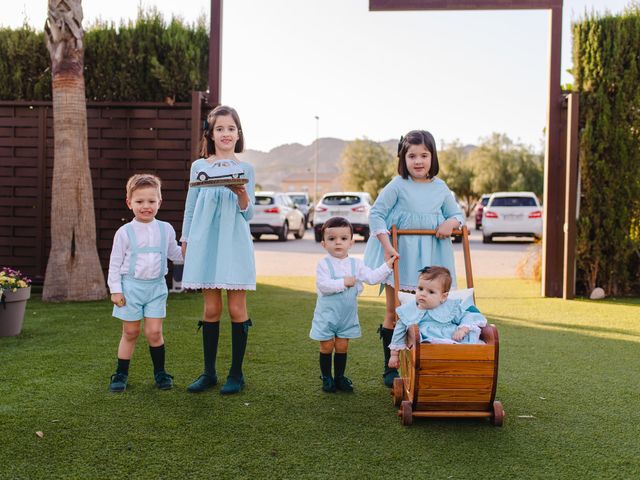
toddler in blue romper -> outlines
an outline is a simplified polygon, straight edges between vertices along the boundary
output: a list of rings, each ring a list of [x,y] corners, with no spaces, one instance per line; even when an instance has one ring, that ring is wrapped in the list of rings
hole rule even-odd
[[[322,225],[322,245],[329,254],[319,262],[316,271],[317,301],[309,337],[320,342],[320,368],[324,392],[333,392],[340,390],[349,392],[353,391],[352,381],[344,375],[346,364],[349,339],[361,337],[361,333],[357,310],[357,297],[363,290],[362,283],[377,284],[390,274],[393,258],[373,270],[365,266],[362,261],[348,256],[349,250],[353,244],[353,230],[349,221],[341,217],[332,217]],[[331,355],[334,351],[334,375],[332,378],[332,359]]]
[[[167,286],[165,280],[167,270],[167,257],[173,261],[182,260],[181,248],[177,245],[175,231],[169,223],[156,220],[155,216],[161,203],[160,178],[147,174],[138,174],[130,178],[127,184],[127,204],[135,216],[134,220],[120,227],[115,235],[109,264],[108,281],[113,306],[113,316],[122,320],[122,335],[118,351],[118,364],[116,372],[112,377],[109,388],[113,392],[125,391],[127,385],[129,365],[141,327],[141,321],[144,317],[144,333],[147,338],[154,367],[154,377],[156,385],[161,389],[171,388],[173,384],[172,377],[164,370],[165,350],[161,324],[166,314]]]

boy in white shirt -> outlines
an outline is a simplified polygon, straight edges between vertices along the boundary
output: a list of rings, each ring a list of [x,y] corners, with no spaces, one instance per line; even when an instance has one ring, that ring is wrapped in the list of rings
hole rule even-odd
[[[353,392],[352,380],[344,376],[346,366],[349,338],[359,338],[361,334],[357,311],[357,297],[363,290],[362,282],[373,284],[381,283],[391,272],[391,267],[396,257],[391,258],[374,270],[367,267],[362,260],[348,257],[349,250],[353,245],[353,227],[347,219],[340,217],[332,217],[323,224],[321,245],[329,254],[318,263],[316,270],[317,301],[309,337],[320,342],[320,354],[319,358],[323,391],[332,393],[337,390]],[[334,350],[334,377],[332,377],[332,354]]]
[[[113,307],[113,316],[122,320],[122,336],[119,344],[117,370],[111,377],[109,388],[111,392],[123,392],[127,385],[129,365],[141,328],[141,321],[144,317],[144,334],[147,339],[153,364],[155,384],[160,389],[170,389],[173,385],[173,377],[165,371],[165,350],[162,329],[163,320],[166,315],[166,303],[168,292],[165,277],[168,271],[167,258],[173,261],[182,260],[181,248],[177,245],[175,232],[171,224],[154,219],[161,204],[161,181],[157,176],[149,174],[137,174],[128,179],[126,188],[127,194],[126,203],[136,218],[118,229],[115,235],[109,264],[108,281]]]

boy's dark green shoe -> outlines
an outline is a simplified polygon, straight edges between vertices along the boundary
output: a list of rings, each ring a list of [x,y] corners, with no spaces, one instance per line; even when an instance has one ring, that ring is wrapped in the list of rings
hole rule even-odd
[[[195,393],[199,393],[204,391],[217,385],[217,376],[211,376],[205,373],[203,373],[192,383],[187,387],[188,392]]]
[[[110,392],[122,392],[126,390],[127,384],[128,375],[120,372],[115,372],[111,377],[109,388]]]
[[[383,381],[385,386],[389,388],[393,388],[394,379],[399,377],[399,374],[397,369],[393,368],[387,368],[384,373],[383,376]]]
[[[335,378],[335,388],[338,390],[346,392],[353,392],[353,388],[352,383],[350,379],[344,376],[340,376]]]
[[[242,375],[242,377],[228,376],[226,381],[222,388],[221,387],[220,393],[224,395],[228,394],[232,394],[239,393],[243,389],[244,385],[244,379]]]
[[[173,388],[173,376],[167,373],[167,372],[163,370],[154,374],[155,383],[157,387],[162,390],[167,390]]]
[[[322,389],[323,391],[328,393],[332,393],[336,392],[336,385],[333,378],[330,376],[323,376],[321,377],[322,381]]]

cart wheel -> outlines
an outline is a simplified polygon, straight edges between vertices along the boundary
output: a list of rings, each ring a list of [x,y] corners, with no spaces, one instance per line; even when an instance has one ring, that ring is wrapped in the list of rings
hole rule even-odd
[[[401,402],[401,422],[403,426],[408,426],[412,425],[413,418],[412,413],[412,406],[411,401],[406,400]]]
[[[493,413],[491,417],[490,416],[490,421],[491,425],[496,426],[502,426],[505,414],[504,410],[500,401],[493,401]]]
[[[395,378],[393,384],[392,392],[393,396],[393,404],[395,407],[399,407],[402,401],[403,397],[404,383],[401,378]]]

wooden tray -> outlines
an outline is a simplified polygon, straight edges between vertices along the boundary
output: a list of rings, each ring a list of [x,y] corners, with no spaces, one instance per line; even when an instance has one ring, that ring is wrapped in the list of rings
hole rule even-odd
[[[191,181],[189,184],[190,187],[208,187],[227,186],[242,185],[247,184],[249,180],[246,178],[233,179],[227,178],[229,179],[213,179],[202,181]]]

